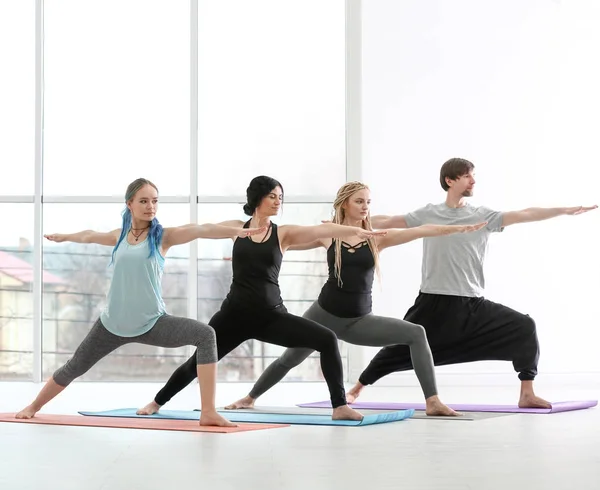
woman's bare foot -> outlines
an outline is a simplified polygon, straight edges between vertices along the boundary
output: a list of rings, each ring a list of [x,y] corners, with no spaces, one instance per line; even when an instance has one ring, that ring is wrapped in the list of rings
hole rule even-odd
[[[200,421],[199,422],[201,426],[208,426],[231,427],[237,427],[237,424],[230,422],[215,411],[208,412],[201,411]]]
[[[230,410],[245,409],[249,409],[254,408],[255,399],[254,399],[248,395],[247,396],[229,405],[225,406],[225,409]]]
[[[543,408],[548,409],[552,408],[551,403],[539,397],[532,393],[522,393],[519,400],[518,404],[519,408]]]
[[[347,404],[333,409],[332,420],[350,420],[361,421],[364,417],[362,414],[351,408]]]
[[[30,419],[34,417],[34,415],[39,411],[33,405],[29,405],[15,415],[15,418],[20,419]]]
[[[346,399],[348,404],[351,404],[355,402],[364,388],[364,384],[363,386],[360,382],[357,382],[354,387],[346,393]]]
[[[442,403],[438,396],[432,396],[426,399],[426,415],[431,416],[461,416],[462,414],[455,411],[449,407]]]
[[[158,412],[159,411],[161,406],[159,405],[154,401],[151,402],[144,407],[136,411],[137,416],[138,415],[152,415]]]

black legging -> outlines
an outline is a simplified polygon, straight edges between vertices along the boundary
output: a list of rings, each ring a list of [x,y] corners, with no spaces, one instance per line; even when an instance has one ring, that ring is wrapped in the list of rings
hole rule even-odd
[[[212,317],[208,324],[216,330],[218,359],[221,359],[246,340],[253,339],[286,347],[301,347],[310,348],[320,352],[321,368],[329,390],[332,406],[337,407],[346,405],[345,392],[343,381],[343,368],[336,335],[330,330],[313,321],[288,313],[283,305],[273,310],[256,310],[233,308],[226,299],[219,311]],[[166,384],[156,395],[155,402],[162,406],[191,382],[197,375],[196,355],[194,354],[174,372]]]

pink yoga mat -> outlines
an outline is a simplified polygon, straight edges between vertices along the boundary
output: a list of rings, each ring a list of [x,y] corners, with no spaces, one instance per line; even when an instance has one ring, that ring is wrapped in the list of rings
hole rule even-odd
[[[198,421],[188,420],[155,419],[129,418],[86,417],[79,415],[37,414],[33,419],[16,419],[14,413],[0,413],[0,422],[54,425],[79,426],[112,428],[143,429],[221,433],[232,433],[286,427],[290,424],[267,424],[261,423],[254,424],[246,423],[240,424],[236,427],[225,427],[199,426]]]
[[[449,407],[457,411],[470,412],[491,412],[514,413],[523,413],[546,414],[577,410],[589,408],[597,406],[597,400],[588,400],[586,401],[576,401],[552,402],[552,409],[530,408],[520,408],[517,406],[503,405],[463,404],[448,404]],[[351,405],[354,409],[389,410],[404,410],[408,409],[425,410],[425,403],[419,403],[372,402],[357,402]],[[299,407],[308,408],[331,408],[331,403],[328,401],[298,404]]]

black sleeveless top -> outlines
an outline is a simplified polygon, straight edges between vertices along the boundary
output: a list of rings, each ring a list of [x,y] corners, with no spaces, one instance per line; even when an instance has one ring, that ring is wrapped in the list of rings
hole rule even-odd
[[[365,241],[352,247],[342,241],[341,248],[341,278],[343,282],[342,286],[338,286],[338,280],[335,274],[335,240],[327,251],[327,258],[329,273],[328,279],[321,291],[318,302],[323,309],[335,316],[342,318],[351,318],[363,316],[371,312],[372,308],[372,286],[374,278],[375,264],[374,258],[367,241]]]
[[[263,243],[253,242],[250,237],[236,239],[233,247],[232,258],[233,280],[227,299],[234,306],[243,308],[262,309],[272,309],[283,305],[278,279],[283,256],[279,242],[276,223],[271,223],[271,236]],[[250,221],[244,223],[244,228],[248,228]]]

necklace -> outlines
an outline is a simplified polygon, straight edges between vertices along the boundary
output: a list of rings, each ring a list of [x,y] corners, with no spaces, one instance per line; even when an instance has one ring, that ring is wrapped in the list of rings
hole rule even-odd
[[[150,227],[149,226],[145,228],[135,228],[131,227],[129,232],[132,234],[135,239],[136,243],[139,239],[139,238],[144,232],[146,230]],[[133,230],[141,230],[139,234],[136,235]]]

